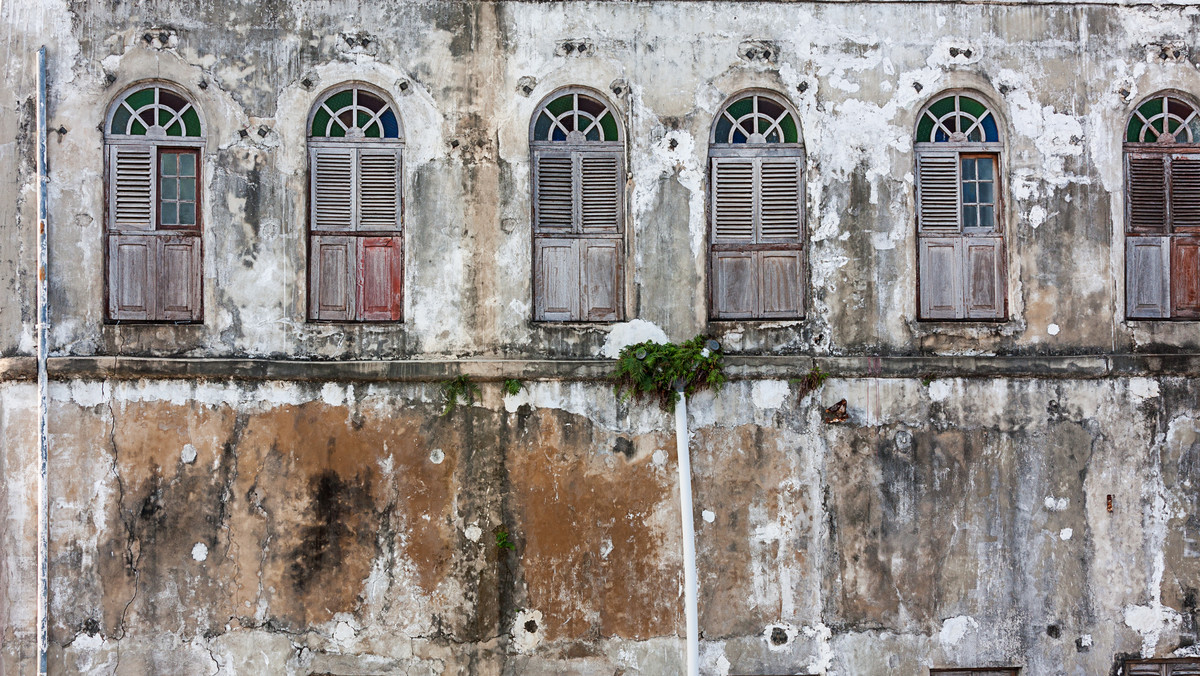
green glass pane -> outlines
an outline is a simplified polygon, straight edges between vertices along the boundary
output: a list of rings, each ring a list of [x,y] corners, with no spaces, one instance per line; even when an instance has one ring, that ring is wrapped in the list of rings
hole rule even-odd
[[[330,128],[328,136],[331,137],[345,137],[345,130],[340,124],[334,123]]]
[[[161,176],[174,176],[178,175],[178,155],[175,153],[164,153],[162,157],[161,168]]]
[[[928,114],[921,117],[918,127],[917,134],[917,142],[928,142],[932,141],[932,134],[935,123],[934,119]]]
[[[981,118],[986,112],[986,107],[981,103],[968,97],[962,96],[959,104],[960,110],[977,119]]]
[[[780,121],[780,127],[783,132],[783,143],[798,143],[798,131],[795,120],[791,114],[785,114]]]
[[[573,95],[569,94],[557,98],[550,102],[546,107],[555,117],[557,117],[572,109],[574,105]]]
[[[619,141],[618,127],[614,117],[611,113],[607,112],[600,120],[600,124],[604,132],[603,140],[608,141]]]
[[[372,122],[369,126],[364,128],[364,135],[369,138],[378,138],[382,136],[380,123],[376,122]]]
[[[353,101],[352,90],[346,90],[333,95],[327,99],[325,103],[328,108],[335,112],[339,111],[343,108],[352,105]]]
[[[1163,102],[1161,98],[1154,98],[1144,103],[1138,110],[1145,118],[1149,119],[1154,116],[1163,112]]]
[[[192,137],[199,137],[201,134],[201,126],[199,116],[194,108],[189,108],[183,113],[182,117],[185,127],[185,136]]]
[[[173,202],[163,202],[161,210],[161,220],[163,225],[178,225],[177,203]]]
[[[165,130],[168,136],[183,136],[183,128],[181,124],[177,121]]]
[[[314,116],[311,131],[311,135],[315,137],[325,137],[326,131],[330,118],[329,113],[323,108],[319,108]]]
[[[173,200],[177,199],[177,183],[179,179],[175,178],[171,178],[163,177],[160,182],[160,197],[165,200]]]
[[[195,176],[195,156],[190,153],[179,154],[179,176]]]
[[[110,133],[117,134],[127,134],[128,124],[131,114],[124,106],[118,107],[113,116],[112,123],[110,127]]]
[[[173,113],[170,111],[160,107],[157,111],[157,124],[162,127],[167,127],[173,117]]]
[[[147,105],[154,103],[154,88],[150,87],[138,91],[131,94],[125,99],[128,105],[135,111]]]
[[[365,129],[371,119],[371,115],[364,111],[358,111],[356,119],[356,125],[361,129]]]
[[[1127,129],[1126,142],[1139,142],[1140,138],[1140,133],[1143,126],[1141,119],[1134,115],[1130,120]]]
[[[1163,118],[1158,119],[1154,120],[1150,123],[1153,129],[1157,132],[1155,136],[1163,134]]]
[[[195,199],[195,178],[184,178],[178,179],[179,183],[179,199],[183,200],[194,201]]]
[[[727,110],[735,119],[739,119],[753,111],[753,101],[752,97],[747,97],[736,102],[730,105]]]
[[[196,211],[194,203],[186,202],[179,204],[179,217],[178,222],[182,225],[194,225],[196,222]]]
[[[759,117],[757,120],[757,132],[765,135],[767,131],[771,125],[771,120],[765,118]]]
[[[147,133],[147,128],[141,122],[139,118],[135,118],[132,123],[130,130],[130,134],[135,135],[143,135]]]
[[[1168,131],[1174,134],[1181,125],[1181,122],[1173,118],[1167,118]]]
[[[954,96],[947,96],[932,104],[929,109],[936,119],[940,119],[944,116],[954,111]]]

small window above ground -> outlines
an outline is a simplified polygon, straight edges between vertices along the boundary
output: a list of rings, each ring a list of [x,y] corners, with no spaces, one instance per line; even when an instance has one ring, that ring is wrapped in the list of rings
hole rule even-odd
[[[1172,658],[1171,659],[1143,660],[1129,660],[1125,662],[1123,676],[1200,676],[1200,658]]]

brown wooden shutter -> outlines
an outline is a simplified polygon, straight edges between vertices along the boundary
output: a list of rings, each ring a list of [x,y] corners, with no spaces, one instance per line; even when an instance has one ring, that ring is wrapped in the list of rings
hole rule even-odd
[[[960,195],[959,162],[957,153],[949,153],[921,151],[917,157],[918,168],[917,187],[918,228],[922,231],[937,233],[948,233],[960,231]]]
[[[731,251],[718,251],[712,253],[712,300],[714,317],[718,319],[733,319],[752,318],[758,307],[758,278],[756,260],[753,252]]]
[[[712,242],[717,243],[753,243],[755,232],[755,168],[753,159],[743,158],[712,158]]]
[[[1169,198],[1172,232],[1200,232],[1200,154],[1178,154],[1172,156],[1170,167],[1170,180]]]
[[[157,283],[157,237],[150,235],[135,235],[113,234],[108,236],[108,280],[109,314],[111,320],[123,320],[146,321],[156,319]]]
[[[355,229],[355,149],[349,148],[312,147],[310,151],[311,168],[310,172],[311,188],[311,229],[317,231],[347,231]]]
[[[999,319],[1004,318],[1006,290],[1004,275],[1003,243],[999,237],[971,237],[964,239],[965,274],[964,287],[965,315],[971,319]]]
[[[358,237],[357,292],[357,318],[366,321],[400,320],[402,316],[402,292],[403,284],[402,261],[402,238],[398,236],[388,237]]]
[[[580,290],[579,248],[577,239],[535,239],[535,320],[566,321],[579,318]]]
[[[355,302],[356,298],[355,288],[357,260],[356,237],[348,236],[312,236],[310,251],[310,317],[317,320],[336,321],[348,321],[356,318]]]
[[[621,291],[620,286],[621,244],[619,240],[607,238],[584,238],[579,240],[583,289],[580,318],[590,321],[614,321],[620,318],[620,303]]]
[[[1128,207],[1127,208],[1128,227],[1131,232],[1142,232],[1165,233],[1167,220],[1166,155],[1154,153],[1140,154],[1126,153]]]
[[[614,234],[621,230],[623,170],[620,153],[585,152],[577,152],[579,167],[579,216],[582,232]]]
[[[400,229],[401,199],[401,166],[399,152],[393,149],[373,149],[363,148],[358,151],[358,181],[359,217],[357,229],[361,231],[395,231]]]
[[[1200,318],[1200,237],[1178,237],[1172,238],[1170,267],[1172,308],[1170,316],[1180,318]]]
[[[1164,676],[1166,665],[1160,664],[1126,662],[1124,671],[1126,676]]]
[[[757,263],[760,305],[757,315],[764,318],[795,318],[802,315],[803,297],[801,281],[802,271],[802,253],[796,250],[764,251],[754,252]]]
[[[1166,665],[1166,672],[1167,676],[1200,676],[1200,660],[1187,660]]]
[[[1133,319],[1166,318],[1170,316],[1169,304],[1170,292],[1170,237],[1126,237],[1126,316]]]
[[[109,149],[109,214],[108,229],[113,232],[154,230],[154,221],[156,153],[154,147],[113,145]]]
[[[964,302],[962,286],[962,237],[932,238],[919,238],[919,287],[920,303],[919,314],[921,319],[959,319],[964,317]]]
[[[759,170],[759,242],[800,242],[802,209],[802,187],[800,183],[800,171],[799,158],[773,159],[760,159]]]
[[[540,150],[535,153],[534,194],[534,231],[540,233],[568,233],[574,231],[574,174],[572,157],[570,152]]]
[[[201,239],[197,236],[159,236],[158,240],[157,281],[158,302],[157,307],[157,318],[170,321],[198,321],[201,317],[201,282],[202,278],[201,259]]]

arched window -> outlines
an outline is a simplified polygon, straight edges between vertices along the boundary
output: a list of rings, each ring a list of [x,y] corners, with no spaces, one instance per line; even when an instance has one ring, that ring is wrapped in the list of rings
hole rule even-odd
[[[201,214],[201,150],[204,144],[202,119],[183,89],[164,83],[139,85],[117,97],[109,109],[104,128],[107,205],[106,231],[107,311],[109,321],[198,322],[202,318]]]
[[[737,95],[724,106],[714,122],[709,151],[711,197],[710,212],[710,266],[711,316],[715,319],[759,319],[798,318],[804,315],[804,196],[803,183],[804,151],[795,114],[786,100],[769,92],[754,92]]]
[[[1006,316],[1007,292],[1000,172],[1000,154],[1002,149],[996,117],[986,105],[966,94],[953,93],[934,100],[919,115],[915,145],[917,164],[919,318],[927,320],[1003,320]]]
[[[623,317],[624,207],[625,165],[622,126],[611,106],[593,91],[574,88],[553,93],[537,108],[530,126],[530,144],[532,157],[534,318],[540,321],[617,321]]]
[[[358,84],[340,87],[324,95],[310,113],[308,131],[310,195],[309,208],[309,319],[321,321],[401,321],[403,302],[402,171],[403,138],[400,121],[392,105],[381,91]]]
[[[1127,125],[1124,145],[1126,213],[1126,315],[1132,319],[1200,319],[1200,112],[1195,104],[1178,95],[1160,93],[1144,101],[1132,114]]]

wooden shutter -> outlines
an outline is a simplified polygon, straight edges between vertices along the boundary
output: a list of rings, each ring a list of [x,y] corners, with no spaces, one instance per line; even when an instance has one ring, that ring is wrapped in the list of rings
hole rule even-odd
[[[584,238],[579,240],[583,291],[581,302],[581,318],[590,321],[617,321],[621,314],[620,302],[621,292],[620,286],[621,244],[619,240],[607,238]]]
[[[1200,232],[1200,153],[1195,154],[1178,154],[1172,156],[1170,167],[1169,207],[1173,232]]]
[[[755,231],[755,199],[754,160],[746,158],[712,158],[712,183],[713,188],[712,209],[712,242],[717,243],[753,243]]]
[[[400,320],[402,316],[402,291],[403,285],[401,236],[387,237],[358,237],[357,292],[357,318],[366,321]]]
[[[315,231],[353,231],[355,224],[355,152],[353,148],[310,147],[311,211],[311,229]]]
[[[375,149],[363,148],[358,151],[358,182],[359,216],[357,229],[363,231],[395,231],[400,229],[401,199],[401,169],[400,154],[394,149]]]
[[[1169,304],[1170,288],[1169,272],[1170,268],[1170,237],[1126,237],[1126,316],[1133,319],[1166,318],[1170,316]]]
[[[1170,316],[1180,318],[1200,318],[1200,237],[1174,237],[1171,244],[1170,281],[1172,304]]]
[[[1154,153],[1141,154],[1127,153],[1126,157],[1127,179],[1127,215],[1129,232],[1140,232],[1165,233],[1167,220],[1166,155]]]
[[[802,187],[800,183],[800,167],[798,158],[774,159],[760,159],[759,170],[759,242],[800,242],[802,208]]]
[[[994,237],[987,238],[971,237],[964,239],[965,272],[964,287],[965,315],[971,319],[1000,319],[1004,317],[1006,292],[1002,239]]]
[[[161,236],[156,238],[158,242],[157,277],[157,318],[170,321],[198,321],[201,317],[201,290],[202,286],[201,241],[198,236]]]
[[[539,150],[535,154],[534,183],[534,230],[538,233],[559,233],[564,234],[574,231],[574,173],[571,153]]]
[[[157,237],[150,235],[135,235],[113,234],[108,237],[108,277],[109,315],[112,320],[125,320],[146,321],[156,319],[157,283],[156,261],[157,257]]]
[[[1200,676],[1200,660],[1189,660],[1187,661],[1168,664],[1166,672],[1167,676]]]
[[[535,239],[534,270],[535,320],[566,321],[579,318],[580,290],[579,250],[578,239]]]
[[[758,275],[754,253],[747,251],[718,251],[712,253],[712,303],[714,317],[718,319],[731,319],[752,318],[758,307]]]
[[[920,298],[919,319],[959,319],[964,317],[964,302],[962,286],[962,237],[919,238],[919,292]]]
[[[1164,676],[1166,665],[1160,664],[1127,662],[1125,666],[1125,672],[1126,676]]]
[[[348,321],[356,318],[355,291],[357,252],[355,236],[312,236],[310,251],[310,319],[331,321]]]
[[[960,195],[959,162],[957,153],[919,152],[917,158],[918,169],[917,186],[918,229],[922,231],[936,233],[948,233],[960,231]]]
[[[758,309],[759,316],[765,318],[799,318],[803,312],[803,298],[801,281],[802,273],[802,256],[799,250],[784,250],[782,251],[763,251],[755,252],[758,274],[760,307]]]
[[[579,207],[581,230],[585,233],[594,233],[617,234],[621,229],[623,170],[620,153],[583,151],[577,153],[579,166]]]
[[[155,171],[156,167],[156,153],[154,147],[119,145],[111,145],[109,149],[109,212],[108,229],[112,232],[153,230],[156,195]]]

